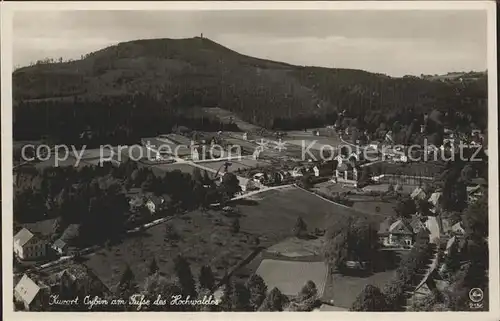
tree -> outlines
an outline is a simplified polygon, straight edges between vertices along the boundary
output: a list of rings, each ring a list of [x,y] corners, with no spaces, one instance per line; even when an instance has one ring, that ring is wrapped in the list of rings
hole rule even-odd
[[[136,293],[138,288],[135,280],[135,276],[131,269],[129,265],[127,264],[125,269],[120,279],[118,287],[118,294],[122,296],[123,298],[127,298]]]
[[[203,172],[203,185],[212,185],[213,181],[212,180],[209,176],[208,172],[205,169]]]
[[[223,288],[223,293],[219,305],[223,312],[224,311],[232,311],[232,298],[234,290],[234,285],[231,280],[228,278],[226,273],[224,278],[226,281]]]
[[[298,182],[298,185],[303,188],[307,190],[308,190],[313,187],[313,183],[312,178],[310,173],[305,173],[300,179]]]
[[[358,186],[360,186],[360,187],[368,185],[370,183],[371,175],[369,167],[364,167],[362,170],[358,180]]]
[[[239,181],[235,174],[231,173],[225,173],[222,178],[221,189],[226,198],[230,199],[234,197],[235,194],[241,192],[241,188],[239,184]]]
[[[249,290],[245,287],[245,285],[239,282],[235,282],[233,286],[234,292],[233,290],[231,298],[232,304],[232,310],[230,311],[251,311],[250,302],[250,294]]]
[[[283,311],[284,306],[288,303],[288,300],[286,296],[282,294],[280,290],[278,288],[274,287],[269,293],[263,302],[259,309],[259,311],[273,312],[276,311]]]
[[[155,258],[153,256],[153,260],[152,258],[149,268],[149,274],[147,275],[152,275],[158,272],[159,271],[159,267],[158,266]]]
[[[415,201],[408,196],[409,197],[404,197],[399,200],[396,205],[395,210],[399,218],[409,218],[412,216],[411,215],[415,214],[417,209],[416,206]]]
[[[298,216],[294,226],[293,231],[294,236],[298,237],[302,237],[306,232],[307,234],[307,226],[306,224],[300,216]]]
[[[181,289],[181,293],[185,296],[189,296],[195,299],[196,295],[196,288],[194,279],[191,270],[190,266],[187,260],[183,256],[178,255],[174,261],[174,269],[180,285]]]
[[[306,283],[298,294],[297,299],[298,307],[297,311],[311,311],[315,308],[319,306],[320,304],[318,296],[318,291],[316,285],[313,281],[309,280]]]
[[[144,281],[142,293],[153,302],[155,300],[160,296],[162,300],[166,300],[169,302],[173,296],[181,293],[181,289],[178,284],[174,282],[169,280],[157,272],[153,274],[148,276]],[[147,307],[150,311],[176,311],[183,310],[182,306],[166,304],[168,305],[155,305],[153,304]]]
[[[199,280],[200,288],[204,289],[213,290],[215,285],[215,279],[213,273],[209,265],[205,265],[201,267],[199,276]]]
[[[240,223],[238,218],[234,218],[232,221],[231,226],[232,233],[239,233],[240,229]]]
[[[165,241],[175,241],[179,240],[180,237],[177,231],[173,225],[171,223],[167,222],[165,225],[165,229],[164,238]]]
[[[384,295],[378,287],[371,285],[367,285],[361,292],[357,297],[352,306],[350,311],[387,311],[386,299]]]
[[[192,178],[194,182],[198,182],[202,184],[203,186],[203,177],[199,168],[195,167],[193,170],[192,174]]]
[[[485,240],[488,236],[488,194],[485,190],[483,196],[477,201],[469,205],[463,214],[463,220],[464,226],[467,236],[471,239],[475,241],[480,241]]]
[[[264,301],[266,297],[267,293],[267,287],[263,279],[258,274],[253,274],[247,282],[246,286],[250,292],[250,305],[253,311],[257,311]]]
[[[368,219],[360,217],[361,218],[349,218],[346,220],[340,221],[327,229],[325,241],[324,254],[326,260],[331,266],[341,270],[344,268],[347,261],[372,262],[376,260],[379,247],[379,242],[377,232],[374,225]]]

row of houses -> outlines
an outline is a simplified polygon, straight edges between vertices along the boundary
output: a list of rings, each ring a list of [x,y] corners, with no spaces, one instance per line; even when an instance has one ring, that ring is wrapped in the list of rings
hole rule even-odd
[[[60,255],[64,254],[68,248],[68,241],[64,239],[64,236],[70,233],[62,233],[64,234],[53,242],[46,236],[33,232],[26,228],[23,228],[15,234],[13,240],[13,252],[17,258],[23,261],[30,261],[41,260],[49,257],[51,253]],[[74,223],[67,228],[69,229],[78,228]]]
[[[384,247],[393,248],[411,248],[415,242],[417,234],[423,233],[420,235],[429,236],[430,232],[427,226],[427,217],[415,215],[410,219],[400,219],[388,218],[380,224],[378,234],[380,242]],[[452,225],[448,220],[440,220],[442,228],[440,229],[443,239],[452,239],[454,240],[463,238],[465,234],[465,230],[461,221]]]

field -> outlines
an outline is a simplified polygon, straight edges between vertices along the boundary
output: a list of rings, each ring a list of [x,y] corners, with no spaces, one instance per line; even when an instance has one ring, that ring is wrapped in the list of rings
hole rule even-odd
[[[230,220],[221,214],[214,212],[203,213],[197,210],[180,217],[173,218],[170,222],[180,236],[179,242],[165,240],[165,224],[161,224],[147,230],[144,234],[129,238],[122,243],[99,251],[89,257],[85,264],[99,276],[108,287],[115,288],[127,264],[130,266],[136,277],[138,284],[142,283],[148,272],[148,268],[152,258],[156,259],[162,273],[173,276],[173,259],[179,254],[183,255],[190,263],[193,274],[198,275],[202,265],[208,264],[219,277],[223,275],[224,269],[234,265],[250,253],[254,248],[250,241],[250,235],[243,233],[233,234],[230,230]]]
[[[277,255],[292,258],[317,257],[321,255],[324,243],[323,238],[314,238],[309,240],[301,239],[295,237],[291,237],[266,249],[266,253],[273,255]]]
[[[342,218],[355,215],[358,216],[367,216],[349,208],[337,205],[322,199],[313,194],[294,187],[290,187],[282,189],[269,191],[252,196],[238,203],[237,206],[243,215],[240,219],[242,230],[257,235],[261,236],[261,245],[270,246],[275,244],[292,235],[292,230],[296,221],[297,217],[301,217],[307,225],[309,231],[313,231],[315,228],[324,229]],[[381,216],[371,216],[377,221],[381,220]]]
[[[110,288],[116,285],[126,265],[129,265],[140,283],[145,278],[151,258],[156,258],[162,272],[172,276],[173,266],[172,258],[181,253],[191,264],[193,273],[197,275],[202,265],[209,264],[219,277],[223,275],[224,269],[233,266],[255,250],[254,237],[259,236],[260,246],[266,247],[282,241],[292,235],[292,229],[298,216],[302,217],[311,232],[315,227],[324,229],[327,224],[333,224],[337,218],[349,215],[361,215],[353,211],[322,200],[300,189],[290,188],[282,190],[274,190],[262,193],[250,200],[241,201],[236,205],[240,211],[240,231],[236,234],[232,233],[230,228],[232,219],[216,211],[202,212],[196,211],[171,219],[170,224],[174,226],[181,239],[176,243],[165,239],[165,223],[146,230],[145,234],[127,239],[122,243],[103,249],[92,255],[86,263]],[[246,277],[254,272],[261,261],[255,261],[253,267],[248,267]]]
[[[333,274],[329,275],[323,295],[324,300],[333,300],[335,306],[349,309],[352,305],[359,293],[363,290],[366,285],[370,284],[378,287],[381,289],[390,281],[394,274],[393,270],[385,271],[373,274],[367,277],[355,276],[350,276],[338,274]]]
[[[318,290],[318,295],[321,297],[323,293],[327,276],[327,265],[323,262],[305,262],[264,259],[255,273],[259,275],[263,278],[269,290],[276,287],[285,295],[294,295],[298,294],[307,281],[311,280],[315,283]]]

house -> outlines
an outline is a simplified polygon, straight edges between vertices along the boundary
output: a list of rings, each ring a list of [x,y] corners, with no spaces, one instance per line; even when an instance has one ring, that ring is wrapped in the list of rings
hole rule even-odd
[[[104,297],[110,293],[109,289],[91,269],[82,264],[75,263],[71,263],[68,265],[66,264],[56,268],[56,270],[45,277],[44,277],[43,281],[50,289],[51,294],[59,295],[63,291],[70,290],[76,298],[78,295],[82,300],[83,297],[88,295],[92,297],[97,296]]]
[[[68,245],[62,238],[59,238],[53,243],[51,248],[55,251],[60,255],[64,254],[67,251]]]
[[[25,228],[22,228],[14,237],[14,252],[20,259],[25,260],[32,260],[41,258],[46,256],[46,248],[48,243],[47,240],[39,235],[36,235]]]
[[[142,206],[144,206],[146,201],[143,195],[136,195],[130,199],[129,202],[130,209],[131,211],[135,211],[139,210]]]
[[[14,299],[24,305],[25,310],[31,311],[36,310],[40,310],[47,306],[48,302],[49,294],[49,289],[46,285],[42,284],[38,284],[27,275],[25,273],[14,289]]]
[[[358,169],[350,163],[346,162],[339,162],[339,163],[336,169],[332,178],[332,181],[336,183],[343,183],[352,184],[357,187],[358,175]]]
[[[305,171],[303,167],[295,167],[292,171],[291,173],[292,177],[300,177],[304,175],[304,171]]]
[[[407,248],[412,247],[415,241],[415,235],[421,231],[428,232],[426,227],[419,217],[415,217],[410,220],[399,219],[393,222],[393,219],[389,218],[383,221],[380,225],[378,233],[381,242],[383,246],[390,247],[403,247]]]
[[[457,240],[458,239],[454,236],[452,237],[447,241],[445,249],[444,254],[447,255],[452,247],[456,244]]]
[[[191,157],[193,161],[199,161],[200,159],[200,154],[197,148],[192,148]]]
[[[427,196],[425,192],[421,187],[417,187],[410,195],[411,199],[416,200],[423,200],[427,199]]]
[[[153,214],[163,209],[167,206],[168,202],[171,199],[167,196],[158,196],[152,195],[150,196],[149,196],[145,204],[146,208],[147,207],[151,214]]]
[[[483,195],[483,191],[481,185],[477,185],[475,186],[468,186],[466,187],[468,198],[468,202],[471,203],[475,202],[476,201]]]
[[[451,234],[455,235],[460,237],[465,235],[465,230],[463,226],[462,222],[459,222],[455,224],[451,227]]]
[[[439,209],[441,199],[442,195],[442,192],[433,192],[427,201],[432,204],[431,205],[430,211],[435,214],[436,214]]]

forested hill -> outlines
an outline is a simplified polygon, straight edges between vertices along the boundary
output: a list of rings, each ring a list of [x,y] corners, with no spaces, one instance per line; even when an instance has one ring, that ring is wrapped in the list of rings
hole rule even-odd
[[[267,127],[276,127],[277,123],[286,123],[287,119],[312,116],[316,119],[331,120],[324,118],[338,110],[344,110],[353,115],[375,113],[388,118],[411,109],[421,112],[436,109],[447,111],[482,114],[475,123],[485,122],[487,90],[486,73],[474,73],[474,77],[453,78],[411,77],[393,78],[385,75],[356,70],[297,66],[245,56],[205,38],[196,37],[187,39],[164,39],[140,40],[122,43],[82,56],[81,61],[59,62],[51,60],[41,61],[34,65],[18,69],[13,73],[13,93],[16,106],[20,108],[33,105],[54,106],[59,104],[110,105],[117,98],[122,106],[140,96],[156,102],[164,109],[183,109],[195,106],[208,107],[215,106],[235,112],[247,121]]]

